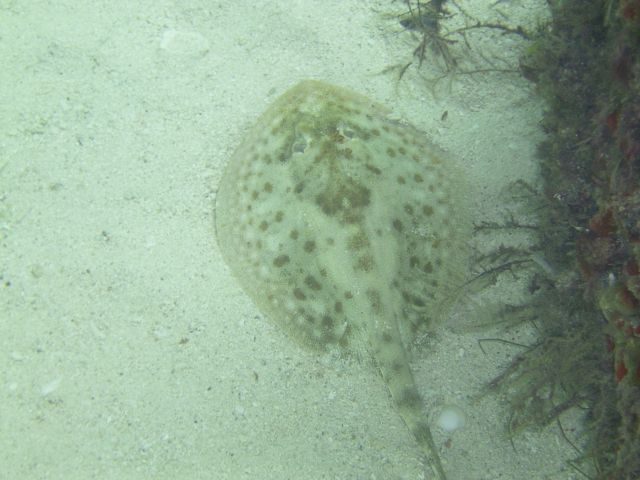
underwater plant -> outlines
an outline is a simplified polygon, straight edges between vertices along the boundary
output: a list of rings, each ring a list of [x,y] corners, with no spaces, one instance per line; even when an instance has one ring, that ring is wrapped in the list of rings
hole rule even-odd
[[[494,53],[489,54],[477,45],[473,37],[474,31],[484,31],[491,30],[503,35],[513,35],[526,39],[531,35],[521,26],[512,26],[495,19],[478,19],[455,2],[448,0],[402,0],[403,10],[395,15],[401,27],[410,34],[413,48],[411,61],[393,67],[398,71],[398,78],[402,78],[410,67],[417,64],[418,69],[428,62],[430,66],[435,66],[441,71],[435,77],[426,79],[434,85],[443,79],[458,75],[472,75],[490,73],[518,73],[517,65],[510,65],[508,61]]]
[[[511,410],[509,429],[513,433],[527,426],[547,424],[554,420],[562,427],[560,414],[573,406],[586,410],[585,445],[573,466],[588,478],[613,480],[640,479],[640,0],[568,0],[548,2],[553,18],[548,26],[540,30],[520,61],[521,73],[535,84],[547,107],[542,124],[546,137],[538,149],[542,179],[536,246],[522,253],[522,258],[542,258],[552,269],[536,268],[533,261],[521,264],[532,271],[529,303],[505,308],[505,315],[536,323],[540,339],[516,357],[508,368],[488,386],[507,395]],[[594,475],[586,472],[588,461],[593,465]]]

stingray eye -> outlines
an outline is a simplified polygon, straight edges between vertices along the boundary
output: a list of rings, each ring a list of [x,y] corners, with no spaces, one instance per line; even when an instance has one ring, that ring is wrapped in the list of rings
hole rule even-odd
[[[292,153],[304,153],[308,147],[309,145],[308,139],[303,135],[301,134],[296,137],[296,138],[292,145]]]

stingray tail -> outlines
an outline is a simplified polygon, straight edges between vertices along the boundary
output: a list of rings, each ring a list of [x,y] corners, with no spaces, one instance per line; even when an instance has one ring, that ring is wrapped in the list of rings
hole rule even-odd
[[[401,416],[421,448],[433,475],[431,478],[438,480],[447,480],[441,463],[437,448],[433,439],[430,428],[422,411],[423,402],[415,384],[410,368],[405,349],[396,328],[386,328],[374,338],[371,339],[375,359],[382,376],[389,390],[393,400]]]

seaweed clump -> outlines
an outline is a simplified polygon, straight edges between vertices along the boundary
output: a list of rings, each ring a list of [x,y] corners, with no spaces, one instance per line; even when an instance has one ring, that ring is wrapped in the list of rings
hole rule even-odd
[[[533,322],[540,332],[539,341],[522,352],[490,386],[507,393],[511,407],[510,430],[557,421],[561,427],[560,414],[575,405],[586,410],[586,426],[580,460],[592,460],[595,478],[611,480],[640,479],[640,0],[549,0],[552,17],[550,24],[540,29],[521,60],[521,73],[535,84],[547,106],[542,125],[546,135],[538,150],[542,179],[541,191],[535,196],[540,205],[536,244],[529,248],[510,250],[508,259],[495,256],[489,260],[532,268],[528,287],[532,297],[526,305],[506,306],[504,313],[515,322]],[[504,269],[490,267],[486,273],[504,273]],[[578,462],[573,465],[584,473]]]
[[[425,62],[441,71],[435,78],[427,79],[435,85],[441,80],[456,75],[471,75],[487,73],[518,73],[517,66],[509,64],[507,60],[500,58],[492,58],[478,48],[473,39],[474,32],[491,31],[503,35],[511,35],[525,39],[530,39],[529,33],[520,25],[512,26],[497,20],[479,19],[473,16],[453,0],[401,0],[405,10],[397,16],[399,23],[407,32],[411,33],[415,47],[412,53],[412,59],[407,63],[393,67],[399,69],[399,79],[403,77],[409,67],[416,64],[420,68]]]

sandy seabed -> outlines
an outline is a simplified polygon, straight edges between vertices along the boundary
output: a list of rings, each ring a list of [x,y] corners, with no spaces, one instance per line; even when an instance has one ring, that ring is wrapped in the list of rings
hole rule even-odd
[[[514,73],[461,76],[433,85],[422,78],[439,70],[410,67],[400,83],[392,67],[409,62],[415,44],[394,16],[403,5],[383,0],[161,1],[0,1],[0,344],[0,478],[25,479],[425,479],[420,453],[372,365],[316,356],[299,348],[263,318],[237,284],[218,252],[213,229],[213,200],[224,165],[250,125],[275,97],[303,78],[315,78],[352,88],[391,107],[396,115],[416,125],[457,158],[468,176],[479,219],[497,219],[505,201],[499,192],[516,179],[536,180],[535,145],[540,139],[541,106],[527,82]],[[472,332],[453,327],[463,316],[482,315],[483,303],[469,295],[416,356],[413,366],[428,409],[454,404],[468,416],[464,428],[451,433],[434,430],[450,480],[569,479],[580,477],[564,462],[576,454],[554,427],[517,436],[512,446],[505,432],[505,407],[495,396],[476,398],[480,390],[518,350],[503,344],[489,344],[485,355],[478,347],[477,339],[498,336],[527,343],[530,333]],[[515,23],[532,24],[544,15],[544,1],[477,1],[459,2],[480,19],[499,8]],[[506,61],[517,66],[518,39],[493,34],[483,41],[503,50]],[[489,296],[501,299],[514,293],[497,286]]]

